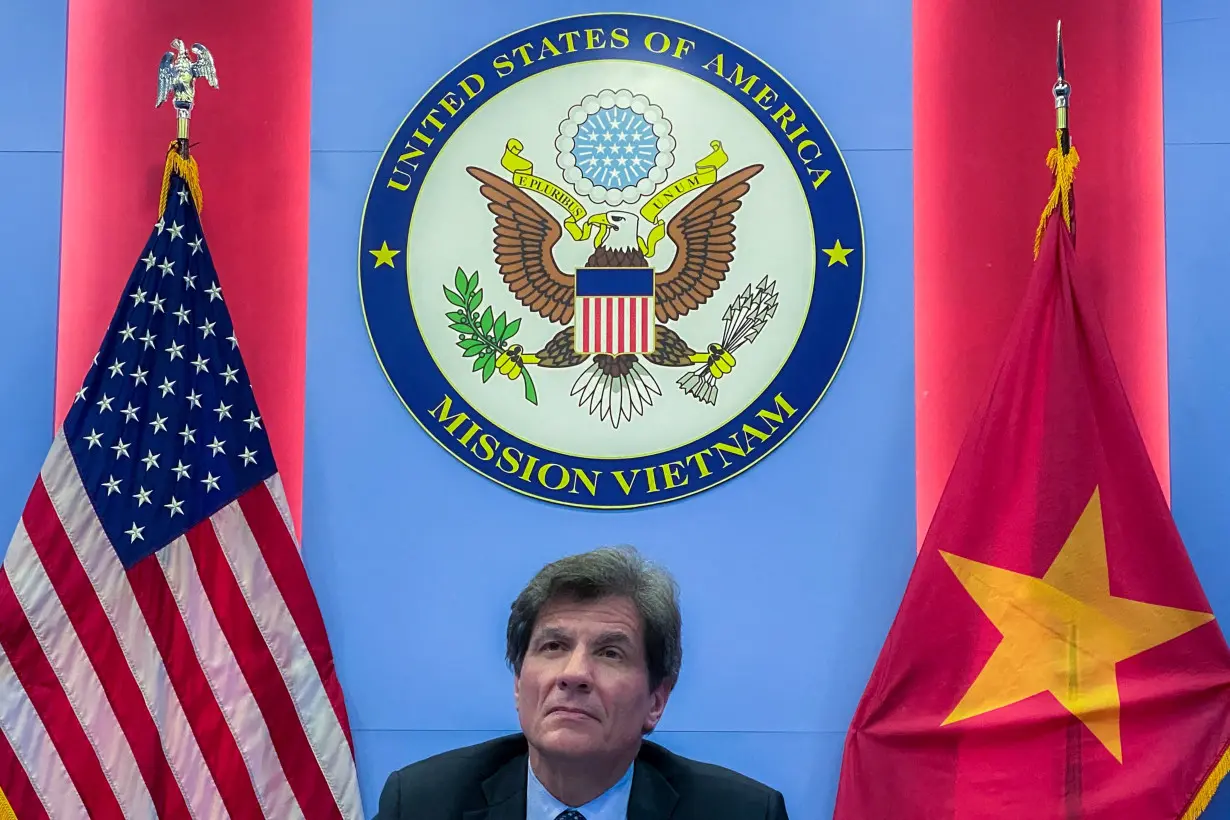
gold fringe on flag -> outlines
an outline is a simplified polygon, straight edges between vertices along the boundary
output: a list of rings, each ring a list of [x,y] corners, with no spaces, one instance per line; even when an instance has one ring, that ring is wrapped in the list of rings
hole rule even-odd
[[[1046,161],[1054,176],[1055,184],[1040,219],[1035,236],[1034,251],[1035,260],[1040,250],[1042,239],[1047,221],[1057,207],[1061,207],[1065,223],[1071,230],[1071,192],[1075,170],[1079,162],[1079,156],[1074,146],[1065,154],[1062,149],[1062,132],[1056,130],[1056,147],[1049,150]]]
[[[165,211],[172,175],[176,174],[186,181],[198,213],[202,210],[202,192],[200,187],[198,167],[195,158],[191,157],[185,158],[180,155],[178,149],[178,140],[172,140],[169,147],[162,182],[159,207],[159,216]]]
[[[1223,754],[1208,776],[1182,816],[1181,820],[1196,820],[1207,808],[1222,781],[1230,771],[1230,747]]]
[[[16,815],[5,795],[1,789],[0,791],[0,820],[17,820]]]

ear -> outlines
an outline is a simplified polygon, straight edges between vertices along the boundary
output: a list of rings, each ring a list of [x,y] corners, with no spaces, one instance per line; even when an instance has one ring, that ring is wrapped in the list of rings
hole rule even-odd
[[[674,680],[667,679],[661,682],[658,687],[650,692],[650,710],[644,722],[643,730],[648,732],[653,730],[661,719],[674,686]]]

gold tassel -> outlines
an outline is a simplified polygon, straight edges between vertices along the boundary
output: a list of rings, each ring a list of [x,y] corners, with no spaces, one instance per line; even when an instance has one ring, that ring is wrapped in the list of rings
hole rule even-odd
[[[1196,820],[1207,808],[1222,781],[1230,771],[1230,749],[1227,749],[1208,776],[1182,816],[1181,820]]]
[[[1071,230],[1071,193],[1075,170],[1079,162],[1079,156],[1074,146],[1065,154],[1062,149],[1062,132],[1056,130],[1056,146],[1049,151],[1045,161],[1055,177],[1055,184],[1040,219],[1036,233],[1034,247],[1034,259],[1039,254],[1046,223],[1056,208],[1061,207],[1065,223]]]
[[[168,151],[161,188],[159,208],[158,212],[160,216],[164,213],[170,188],[172,174],[176,174],[184,180],[191,194],[198,213],[202,210],[202,192],[200,187],[198,167],[194,157],[183,158],[178,151],[178,140],[172,140]]]

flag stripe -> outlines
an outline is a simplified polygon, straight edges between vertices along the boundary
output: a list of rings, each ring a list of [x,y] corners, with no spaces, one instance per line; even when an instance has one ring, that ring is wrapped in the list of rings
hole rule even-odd
[[[28,806],[14,800],[14,808],[24,812],[28,808],[33,812],[43,809],[49,816],[76,818],[85,815],[85,809],[75,786],[59,755],[46,753],[54,747],[45,725],[26,694],[13,667],[4,651],[0,648],[0,692],[0,733],[14,754],[15,762],[11,776],[6,765],[0,772],[6,788],[24,779],[28,782],[37,801]]]
[[[639,300],[632,300],[629,312],[630,329],[629,334],[635,345],[638,340],[644,340],[640,333],[639,328],[643,327],[643,322],[640,318],[642,311],[642,306],[636,302]],[[640,349],[644,349],[643,343]]]
[[[596,301],[591,299],[586,299],[586,309],[591,321],[590,343],[586,350],[588,351],[595,351],[600,349],[601,317]]]
[[[217,737],[228,753],[217,761],[214,776],[222,789],[242,782],[243,792],[226,800],[232,816],[298,817],[302,816],[270,738],[269,732],[253,694],[220,627],[201,580],[187,538],[181,537],[158,553],[158,563],[146,562],[130,571],[130,575],[145,567],[158,575],[168,594],[161,605],[178,631],[172,649],[178,657],[167,665],[201,681],[193,684],[196,698],[209,705],[202,720],[212,724],[198,737]],[[157,579],[151,578],[146,585],[149,589],[157,588]],[[238,741],[234,753],[230,753],[232,741]],[[147,617],[157,617],[157,612],[147,612]],[[241,809],[231,807],[241,800]]]
[[[236,578],[263,638],[280,670],[309,744],[338,805],[350,817],[359,813],[359,801],[353,778],[345,776],[353,765],[351,750],[317,668],[313,663],[294,663],[295,658],[310,658],[310,651],[277,584],[276,572],[284,573],[282,568],[274,569],[274,564],[284,564],[287,556],[302,569],[302,562],[296,554],[277,556],[271,546],[274,535],[265,528],[257,531],[246,518],[241,503],[233,503],[214,514],[214,532]],[[286,531],[262,483],[246,495],[265,495],[274,531]],[[299,594],[299,603],[304,605],[306,597]]]
[[[268,479],[265,484],[242,496],[238,503],[259,545],[267,566],[316,668],[317,673],[325,688],[332,709],[353,756],[353,741],[341,689],[331,657],[325,625],[303,563],[277,502],[281,486]]]
[[[280,473],[276,472],[264,481],[268,489],[276,507],[283,520],[299,561],[302,564],[301,547],[297,538],[289,506],[289,500],[285,493],[285,488]]]
[[[198,739],[205,763],[227,811],[232,817],[258,816],[261,809],[238,746],[193,649],[193,644],[171,588],[157,560],[145,560],[126,573],[132,584],[135,599],[151,631],[151,637],[165,662],[167,678],[184,707],[184,716],[194,736]]]
[[[42,479],[36,481],[23,514],[26,533],[67,616],[64,632],[68,633],[70,624],[95,673],[156,808],[160,820],[190,818],[187,805],[163,748],[159,732],[100,602],[64,531]]]
[[[162,652],[150,631],[131,579],[142,589],[142,580],[155,586],[145,600],[170,599],[166,583],[155,562],[143,562],[131,577],[126,574],[95,515],[61,431],[56,436],[42,472],[42,480],[61,517],[61,525],[113,629],[160,735],[171,766],[195,818],[208,818],[224,814],[224,795],[238,787],[229,783],[235,772],[225,772],[221,794],[213,776],[218,773],[213,760],[226,752],[227,744],[218,744],[211,729],[224,724],[206,686],[185,691],[183,681],[164,665],[164,656],[169,657],[170,641]],[[172,600],[170,608],[158,609],[159,617],[148,622],[169,635],[182,622]],[[218,724],[204,723],[199,718],[211,709],[218,717]],[[234,757],[242,773],[242,762],[233,744]],[[208,738],[203,750],[196,736]],[[255,795],[247,806],[256,806]],[[185,636],[182,645],[191,648]]]
[[[313,753],[282,675],[255,620],[235,574],[227,563],[211,522],[204,522],[189,532],[188,541],[197,570],[222,632],[234,653],[234,657],[250,686],[291,789],[299,804],[321,810],[321,817],[341,817],[327,783]]]
[[[17,682],[26,692],[64,766],[90,818],[123,818],[123,812],[82,725],[73,713],[73,709],[30,625],[14,591],[10,578],[10,560],[16,562],[16,553],[24,550],[19,543],[11,543],[5,561],[5,572],[0,574],[0,648],[9,659]],[[44,756],[47,751],[30,749],[31,753]]]
[[[613,321],[612,316],[612,300],[604,298],[603,302],[605,305],[605,332],[606,350],[611,351],[613,346],[612,335],[612,325]]]
[[[47,820],[49,816],[43,803],[21,763],[18,759],[4,732],[0,731],[0,817],[5,817],[5,808],[20,820]],[[7,671],[0,667],[0,679]]]
[[[82,726],[125,816],[149,812],[153,807],[152,798],[138,771],[134,750],[124,739],[118,718],[107,698],[97,669],[93,666],[79,635],[70,625],[69,618],[50,578],[22,522],[18,527],[9,549],[15,559],[4,566],[13,591],[44,651],[46,659],[61,684],[63,692]]]
[[[628,310],[627,299],[621,297],[618,300],[618,352],[625,352],[628,348],[628,341],[625,337],[627,326],[626,311]]]
[[[641,350],[648,351],[651,347],[651,333],[655,332],[652,323],[652,319],[650,311],[650,300],[641,300],[640,309],[642,317],[641,324]]]

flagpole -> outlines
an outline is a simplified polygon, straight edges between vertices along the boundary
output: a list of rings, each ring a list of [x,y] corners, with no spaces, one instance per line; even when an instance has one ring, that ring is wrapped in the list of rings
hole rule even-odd
[[[1065,813],[1067,820],[1079,820],[1082,815],[1082,770],[1081,763],[1082,729],[1080,719],[1069,714],[1066,728],[1065,749]],[[1056,57],[1057,78],[1052,88],[1056,118],[1055,125],[1060,151],[1065,158],[1071,153],[1070,116],[1071,87],[1066,78],[1065,63],[1062,39],[1062,20],[1057,22]],[[1070,701],[1074,701],[1078,690],[1077,628],[1072,623],[1069,627],[1068,676],[1068,694]],[[1074,192],[1072,192],[1070,231],[1075,242],[1075,225]]]

